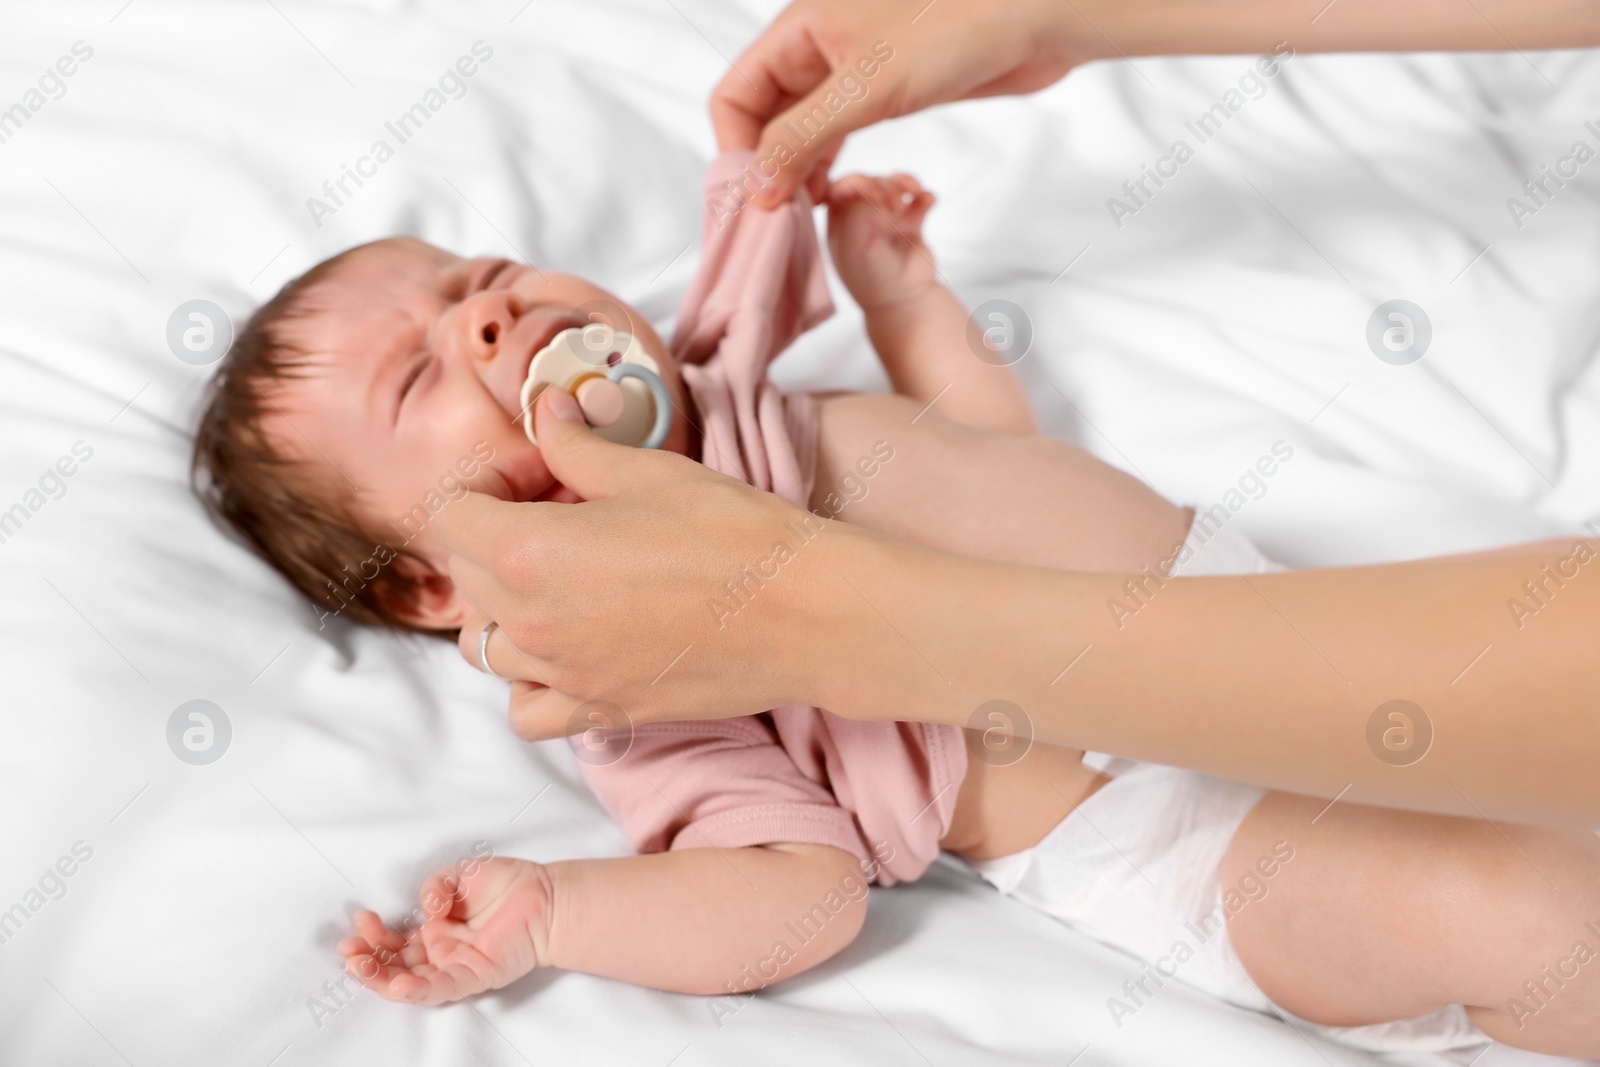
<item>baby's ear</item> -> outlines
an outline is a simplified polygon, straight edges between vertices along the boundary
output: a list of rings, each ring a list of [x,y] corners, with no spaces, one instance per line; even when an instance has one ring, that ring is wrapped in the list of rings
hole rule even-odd
[[[459,593],[447,575],[437,570],[419,557],[397,553],[388,565],[386,579],[377,585],[376,594],[390,613],[410,625],[427,630],[458,630],[473,611],[472,607]]]

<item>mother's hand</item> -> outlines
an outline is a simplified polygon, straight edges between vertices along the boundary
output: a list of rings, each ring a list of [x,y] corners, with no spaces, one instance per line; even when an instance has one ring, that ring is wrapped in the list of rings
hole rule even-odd
[[[1036,91],[1057,81],[1075,65],[1096,57],[1103,40],[1060,0],[938,0],[937,6],[927,0],[794,0],[738,59],[713,92],[709,108],[721,149],[756,148],[762,165],[776,167],[775,182],[754,201],[761,207],[782,202],[805,183],[819,203],[825,198],[827,170],[849,132],[942,103],[969,98]]]
[[[731,618],[713,608],[744,569],[771,555],[776,540],[795,540],[785,524],[818,520],[782,499],[731,479],[677,454],[618,446],[596,436],[541,397],[535,417],[545,460],[557,478],[584,499],[582,503],[512,503],[474,492],[440,514],[437,527],[451,552],[450,577],[481,615],[461,631],[461,654],[476,667],[484,617],[499,623],[487,646],[490,667],[515,681],[511,704],[512,726],[526,739],[553,737],[594,725],[690,718],[751,714],[807,697],[809,680],[788,673],[771,649],[785,648],[787,663],[805,663],[804,643],[821,640],[803,601],[808,583],[790,570],[822,565],[819,548],[804,550],[815,562],[787,563],[784,582],[768,582]]]
[[[1301,0],[1261,0],[1231,4],[1161,0],[793,0],[738,58],[713,92],[710,110],[720,149],[755,149],[771,181],[753,200],[759,206],[773,206],[804,184],[820,203],[829,166],[849,132],[950,101],[1041,90],[1089,59],[1155,55],[1265,53],[1290,43],[1297,52],[1337,51],[1499,49],[1516,40],[1520,49],[1575,47],[1600,43],[1600,7],[1563,0],[1414,0],[1404,5],[1370,2],[1346,5],[1320,25],[1310,26]]]

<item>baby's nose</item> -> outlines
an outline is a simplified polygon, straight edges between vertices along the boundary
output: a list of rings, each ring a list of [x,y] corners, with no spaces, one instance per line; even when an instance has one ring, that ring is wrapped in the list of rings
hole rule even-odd
[[[516,321],[516,310],[504,294],[485,293],[474,299],[466,311],[464,327],[466,344],[473,356],[477,359],[488,361],[495,358],[506,336]]]

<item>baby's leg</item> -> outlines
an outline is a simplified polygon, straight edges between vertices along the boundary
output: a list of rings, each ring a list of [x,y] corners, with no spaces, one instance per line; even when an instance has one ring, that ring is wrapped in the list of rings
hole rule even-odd
[[[1223,886],[1236,886],[1279,841],[1293,848],[1293,859],[1277,868],[1264,898],[1245,904],[1227,924],[1233,943],[1248,973],[1264,995],[1289,1012],[1318,1024],[1353,1026],[1421,1017],[1450,1004],[1464,1004],[1477,1027],[1505,1044],[1558,1055],[1600,1057],[1600,841],[1593,833],[1392,810],[1272,792],[1261,801],[1238,829],[1222,866]]]
[[[987,433],[945,419],[935,408],[898,396],[838,395],[822,398],[816,485],[811,502],[813,509],[908,542],[972,557],[1065,570],[1138,573],[1147,567],[1159,576],[1188,533],[1190,512],[1162,498],[1150,487],[1068,443],[1045,437],[1018,437]]]

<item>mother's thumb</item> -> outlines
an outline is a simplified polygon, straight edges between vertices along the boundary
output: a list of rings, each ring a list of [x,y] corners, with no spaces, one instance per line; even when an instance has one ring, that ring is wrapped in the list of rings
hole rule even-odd
[[[557,480],[586,501],[609,497],[620,487],[623,473],[637,450],[602,439],[590,429],[576,400],[564,389],[551,387],[544,390],[535,406],[535,429],[543,459]]]

